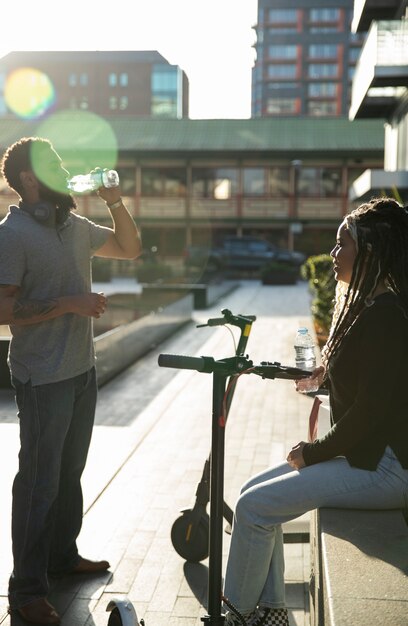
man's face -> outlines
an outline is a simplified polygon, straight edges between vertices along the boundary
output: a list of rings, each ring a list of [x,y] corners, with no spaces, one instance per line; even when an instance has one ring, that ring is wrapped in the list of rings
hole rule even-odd
[[[67,192],[67,179],[70,173],[63,167],[61,159],[54,149],[42,146],[37,150],[34,144],[31,156],[32,167],[39,185],[38,189],[41,200],[50,202],[62,208],[75,209],[77,205],[72,195]]]

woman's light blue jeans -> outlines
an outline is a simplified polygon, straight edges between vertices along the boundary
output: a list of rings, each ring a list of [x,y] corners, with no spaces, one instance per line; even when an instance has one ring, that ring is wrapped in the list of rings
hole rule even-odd
[[[76,541],[82,525],[83,503],[80,480],[86,461],[94,420],[97,390],[95,368],[73,378],[54,383],[32,386],[30,381],[24,384],[14,378],[13,383],[15,389],[20,421],[20,439],[19,468],[13,484],[12,533],[14,568],[9,583],[9,600],[11,608],[18,608],[40,597],[45,597],[48,591],[48,570],[56,574],[64,573],[75,567],[79,559]]]
[[[241,613],[250,613],[257,605],[274,608],[285,608],[285,600],[283,535],[281,524],[296,518],[308,511],[321,507],[359,509],[402,509],[408,506],[408,470],[402,468],[391,449],[388,446],[375,472],[351,467],[345,457],[337,457],[329,461],[306,467],[298,471],[290,467],[286,462],[263,472],[252,478],[244,485],[236,505],[230,549],[226,571],[224,595],[232,602]]]

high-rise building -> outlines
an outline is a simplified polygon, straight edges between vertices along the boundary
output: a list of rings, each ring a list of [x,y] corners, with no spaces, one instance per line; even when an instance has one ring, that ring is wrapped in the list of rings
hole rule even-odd
[[[351,24],[353,12],[353,0],[258,0],[258,21],[256,27],[257,39],[256,48],[257,56],[252,76],[252,117],[279,116],[347,116],[350,100],[350,88],[356,62],[366,33],[351,33]]]
[[[188,78],[179,66],[169,64],[167,60],[156,51],[114,51],[18,52],[8,53],[0,61],[0,117],[38,118],[59,110],[85,110],[104,116],[108,115],[171,118],[180,119],[188,116]]]

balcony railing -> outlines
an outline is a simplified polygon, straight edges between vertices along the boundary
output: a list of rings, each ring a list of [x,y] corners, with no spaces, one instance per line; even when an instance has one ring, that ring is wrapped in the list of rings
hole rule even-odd
[[[356,67],[352,85],[352,98],[349,116],[351,120],[357,117],[386,117],[396,103],[399,93],[393,91],[390,95],[390,90],[382,92],[377,89],[375,95],[369,93],[371,88],[392,88],[408,87],[408,20],[406,21],[385,21],[373,22],[368,34]]]

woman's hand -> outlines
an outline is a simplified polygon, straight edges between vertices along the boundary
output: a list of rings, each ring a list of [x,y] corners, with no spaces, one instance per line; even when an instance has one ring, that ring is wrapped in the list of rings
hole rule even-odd
[[[296,390],[301,393],[306,393],[310,391],[317,391],[323,382],[325,370],[324,366],[319,366],[313,370],[311,375],[312,376],[300,379],[294,381]]]
[[[300,442],[292,448],[286,459],[289,465],[294,469],[300,469],[305,468],[306,464],[303,457],[303,449],[306,443],[307,442]]]

